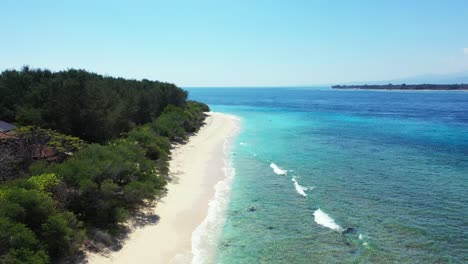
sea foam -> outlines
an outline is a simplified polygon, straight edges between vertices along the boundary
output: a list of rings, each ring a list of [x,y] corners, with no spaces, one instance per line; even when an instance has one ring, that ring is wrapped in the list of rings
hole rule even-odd
[[[286,175],[287,173],[287,171],[282,169],[275,164],[276,163],[271,163],[270,166],[273,169],[274,173],[275,173],[279,175]]]
[[[317,209],[314,213],[315,222],[320,225],[331,229],[336,231],[341,232],[344,230],[342,227],[335,223],[335,220],[328,215],[329,214],[324,213],[321,209]]]
[[[294,184],[294,188],[295,187],[297,193],[305,197],[307,197],[307,193],[306,195],[305,191],[313,189],[313,187],[305,187],[300,185],[297,180],[296,177],[294,177],[291,179]]]

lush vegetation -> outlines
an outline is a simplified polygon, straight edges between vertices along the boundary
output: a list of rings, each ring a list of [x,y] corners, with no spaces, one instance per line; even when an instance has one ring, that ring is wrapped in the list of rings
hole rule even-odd
[[[381,90],[468,90],[468,84],[411,84],[388,84],[384,85],[336,85],[331,88],[338,89],[358,89]]]
[[[32,69],[25,67],[20,71],[12,70],[4,71],[0,76],[0,119],[9,122],[17,122],[56,130],[64,134],[76,136],[84,140],[103,143],[110,139],[119,137],[122,132],[127,132],[134,126],[150,122],[159,116],[168,105],[180,107],[185,104],[188,93],[172,84],[145,80],[139,81],[120,78],[106,77],[81,70],[69,70],[55,73],[48,70]]]
[[[75,215],[66,209],[61,209],[54,197],[55,190],[61,183],[60,179],[54,174],[44,174],[24,180],[19,180],[2,185],[0,189],[0,253],[2,263],[46,263],[61,256],[72,254],[78,251],[85,238],[85,231]]]
[[[165,192],[165,186],[168,179],[168,165],[172,141],[184,142],[189,134],[197,131],[203,123],[208,107],[201,103],[186,100],[187,92],[169,84],[146,81],[132,81],[107,77],[76,70],[54,73],[44,70],[31,70],[26,68],[21,71],[5,71],[0,77],[0,94],[5,96],[0,96],[0,118],[21,126],[13,132],[14,137],[0,140],[0,263],[50,263],[67,256],[71,256],[82,250],[85,241],[107,238],[118,233],[124,222],[141,209],[150,205]]]

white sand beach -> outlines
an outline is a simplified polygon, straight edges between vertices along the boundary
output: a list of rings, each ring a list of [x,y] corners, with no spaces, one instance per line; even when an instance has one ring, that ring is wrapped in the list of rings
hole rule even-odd
[[[209,113],[205,124],[196,135],[191,136],[187,144],[177,146],[172,152],[172,159],[170,163],[170,174],[173,179],[168,185],[168,194],[159,201],[154,209],[154,213],[160,217],[159,222],[134,229],[124,243],[122,249],[107,256],[91,254],[87,257],[90,264],[118,263],[132,263],[136,264],[153,263],[191,263],[193,257],[192,250],[192,233],[203,221],[207,217],[209,201],[215,196],[215,185],[227,176],[223,169],[229,151],[227,151],[239,129],[239,120],[233,116],[217,113]]]

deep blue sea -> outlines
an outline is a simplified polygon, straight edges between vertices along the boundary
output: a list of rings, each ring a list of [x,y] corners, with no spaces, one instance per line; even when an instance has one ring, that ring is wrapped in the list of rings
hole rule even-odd
[[[235,171],[223,228],[216,248],[216,263],[468,263],[468,92],[456,92],[348,91],[334,90],[327,88],[314,89],[298,88],[191,88],[189,98],[207,103],[214,111],[232,114],[242,118],[242,128],[231,151],[232,163]]]

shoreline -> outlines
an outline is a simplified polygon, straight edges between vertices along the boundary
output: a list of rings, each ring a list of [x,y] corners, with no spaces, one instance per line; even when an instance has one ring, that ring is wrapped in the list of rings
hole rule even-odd
[[[215,112],[209,112],[205,124],[196,135],[191,136],[186,144],[175,146],[171,153],[170,168],[170,176],[173,180],[167,184],[167,194],[150,210],[159,217],[159,221],[155,224],[146,225],[135,229],[124,242],[123,246],[119,251],[111,252],[107,255],[88,253],[88,262],[92,264],[123,263],[191,263],[214,258],[215,243],[222,224],[218,215],[224,211],[227,201],[219,201],[220,195],[224,196],[228,194],[233,172],[230,167],[229,154],[235,138],[240,128],[240,120],[234,116]],[[212,219],[216,214],[216,220]],[[213,221],[219,221],[215,225]]]

